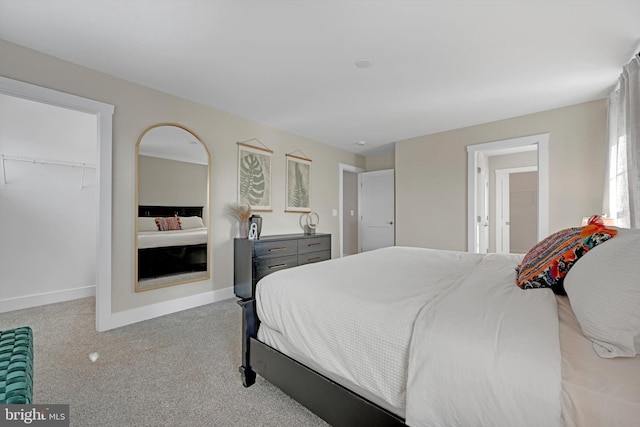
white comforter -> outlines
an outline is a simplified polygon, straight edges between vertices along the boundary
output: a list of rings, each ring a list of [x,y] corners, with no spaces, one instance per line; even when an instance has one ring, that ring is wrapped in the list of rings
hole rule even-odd
[[[302,355],[335,377],[343,378],[377,396],[394,412],[406,415],[407,425],[418,426],[560,426],[561,378],[556,304],[553,294],[546,290],[522,291],[514,285],[514,268],[520,257],[509,255],[486,255],[403,247],[394,247],[281,271],[265,277],[257,287],[258,315],[262,322],[279,333]]]

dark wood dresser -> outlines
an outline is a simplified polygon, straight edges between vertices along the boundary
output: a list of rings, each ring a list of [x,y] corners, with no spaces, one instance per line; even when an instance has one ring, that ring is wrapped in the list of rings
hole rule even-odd
[[[301,265],[327,260],[331,258],[331,234],[297,234],[262,236],[257,240],[234,238],[234,294],[241,299],[254,298],[256,284],[263,277],[273,272]]]

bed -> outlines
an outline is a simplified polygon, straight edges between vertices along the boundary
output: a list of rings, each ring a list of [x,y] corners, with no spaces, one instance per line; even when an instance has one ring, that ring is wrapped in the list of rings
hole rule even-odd
[[[203,213],[203,206],[157,206],[141,205],[138,209],[138,280],[142,280],[183,273],[202,272],[207,270],[207,251],[208,233],[202,219]],[[183,229],[173,229],[165,231],[158,231],[155,222],[156,218],[171,219],[178,217]]]
[[[255,382],[256,373],[284,390],[332,425],[489,426],[564,426],[635,425],[640,417],[640,356],[629,354],[625,357],[602,357],[594,351],[598,337],[587,334],[571,305],[574,300],[583,307],[583,284],[598,277],[592,270],[594,265],[614,267],[609,258],[601,262],[597,258],[615,245],[604,243],[582,257],[565,278],[573,291],[567,296],[556,295],[549,289],[522,289],[515,286],[516,268],[522,261],[522,255],[502,254],[480,254],[405,247],[392,247],[274,273],[259,281],[255,297],[238,302],[243,308],[243,357],[240,369],[245,387]],[[640,259],[640,235],[639,231],[624,256]],[[640,272],[633,271],[623,278],[638,289]],[[630,243],[617,237],[610,242]]]

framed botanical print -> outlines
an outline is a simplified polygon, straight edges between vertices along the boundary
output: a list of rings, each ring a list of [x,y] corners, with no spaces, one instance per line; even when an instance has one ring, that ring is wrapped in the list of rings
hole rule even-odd
[[[272,151],[265,148],[249,145],[245,143],[238,142],[238,205],[250,205],[252,211],[271,211],[271,159]]]
[[[297,156],[290,154],[286,154],[286,189],[285,212],[311,212],[310,205],[310,189],[311,165],[312,161],[307,158]]]

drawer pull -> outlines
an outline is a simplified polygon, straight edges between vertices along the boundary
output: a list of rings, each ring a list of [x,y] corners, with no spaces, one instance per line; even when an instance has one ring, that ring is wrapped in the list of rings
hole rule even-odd
[[[273,248],[269,249],[269,252],[274,252],[286,250],[288,249],[285,247],[281,247],[279,248]]]
[[[268,266],[269,269],[274,269],[286,267],[287,265],[285,262],[284,264],[280,264],[276,265]]]
[[[308,244],[309,247],[314,246],[322,245],[321,244],[319,241],[318,243],[314,243]]]
[[[315,258],[311,258],[307,260],[307,261],[311,262],[320,260],[323,258],[321,257],[313,257]]]

